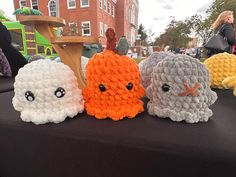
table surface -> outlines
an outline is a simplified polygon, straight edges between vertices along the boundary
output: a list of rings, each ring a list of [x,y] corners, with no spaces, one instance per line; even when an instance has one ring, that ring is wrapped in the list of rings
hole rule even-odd
[[[1,93],[13,90],[14,86],[13,88],[14,80],[13,78],[9,78],[3,77],[0,76],[0,93]]]
[[[116,122],[108,119],[104,120],[98,120],[84,113],[78,115],[72,119],[68,118],[63,122],[59,124],[47,124],[38,126],[31,123],[22,122],[20,118],[20,114],[13,109],[11,101],[14,92],[0,93],[0,176],[5,177],[17,177],[21,176],[28,177],[71,176],[95,177],[134,176],[187,177],[232,177],[236,177],[236,97],[233,97],[232,90],[216,90],[219,98],[215,104],[211,107],[214,113],[212,119],[206,123],[190,124],[173,122],[167,119],[161,119],[154,117],[148,115],[146,110],[134,119],[126,119]],[[144,98],[145,104],[148,100]]]

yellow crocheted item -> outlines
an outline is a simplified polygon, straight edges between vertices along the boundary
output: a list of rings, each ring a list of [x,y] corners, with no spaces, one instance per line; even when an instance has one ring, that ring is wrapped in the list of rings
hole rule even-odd
[[[229,89],[233,88],[234,89],[233,93],[235,97],[236,95],[236,74],[235,76],[229,77],[228,77],[225,79],[224,79],[222,83],[224,87]]]
[[[223,89],[225,88],[222,82],[225,78],[230,77],[236,75],[236,56],[232,54],[225,53],[221,53],[213,56],[204,61],[204,63],[208,69],[210,74],[211,87],[215,88],[219,88]]]
[[[120,120],[124,118],[124,117],[133,118],[139,113],[143,111],[143,103],[140,99],[144,94],[144,89],[141,84],[140,80],[141,82],[138,66],[133,59],[131,59],[126,56],[121,56],[110,50],[105,51],[94,55],[89,61],[86,67],[86,86],[83,90],[83,94],[85,101],[85,108],[88,114],[94,116],[98,119],[104,119],[108,117],[114,120]]]

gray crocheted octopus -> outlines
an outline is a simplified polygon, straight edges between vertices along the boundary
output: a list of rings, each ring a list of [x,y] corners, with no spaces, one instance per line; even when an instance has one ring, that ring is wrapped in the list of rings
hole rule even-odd
[[[217,98],[217,94],[210,89],[210,84],[209,73],[205,66],[200,62],[198,60],[186,55],[173,55],[166,58],[160,62],[154,67],[151,79],[151,83],[146,92],[147,96],[150,100],[147,105],[149,114],[157,116],[161,118],[169,118],[174,121],[185,121],[188,123],[207,122],[209,118],[213,115],[212,111],[207,107],[211,105],[215,102]]]
[[[150,85],[151,81],[151,73],[153,72],[153,68],[161,61],[165,58],[170,56],[174,55],[173,53],[169,52],[155,52],[151,54],[147,59],[143,60],[139,63],[139,67],[141,75],[142,83],[145,89]]]

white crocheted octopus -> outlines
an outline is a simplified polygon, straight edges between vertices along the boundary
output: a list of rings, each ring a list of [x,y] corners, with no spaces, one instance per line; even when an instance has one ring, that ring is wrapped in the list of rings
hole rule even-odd
[[[217,94],[210,89],[210,84],[209,73],[205,66],[196,59],[186,55],[175,55],[165,59],[157,64],[153,71],[150,85],[145,92],[150,100],[148,103],[148,110],[151,115],[155,115],[161,118],[169,118],[174,121],[185,121],[188,123],[207,122],[209,118],[213,115],[212,111],[208,107],[215,102],[217,98]]]
[[[153,68],[161,61],[165,58],[169,56],[175,55],[173,53],[169,52],[154,52],[146,59],[142,60],[139,64],[140,74],[141,72],[142,85],[143,85],[145,89],[150,85],[151,81],[151,73],[153,72]]]
[[[72,118],[73,117],[84,110],[84,103],[81,90],[79,89],[77,84],[77,80],[72,70],[66,65],[60,62],[52,61],[48,59],[44,59],[42,60],[38,60],[28,64],[19,70],[18,74],[15,79],[14,88],[15,94],[13,98],[13,105],[16,110],[21,112],[21,119],[26,122],[32,122],[36,124],[43,124],[49,122],[57,123],[61,122],[65,120],[67,116]]]

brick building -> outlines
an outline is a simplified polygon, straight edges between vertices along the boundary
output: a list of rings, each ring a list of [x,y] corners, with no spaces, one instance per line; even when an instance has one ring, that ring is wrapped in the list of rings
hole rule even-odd
[[[88,36],[99,38],[103,45],[105,45],[105,34],[106,29],[110,27],[114,28],[117,34],[118,39],[122,36],[126,36],[130,44],[130,45],[134,45],[136,37],[138,30],[138,17],[139,5],[138,0],[13,0],[14,2],[15,9],[25,6],[40,10],[43,14],[51,16],[55,16],[60,17],[65,19],[66,23],[66,28],[71,30],[76,29],[75,33],[79,35]]]

